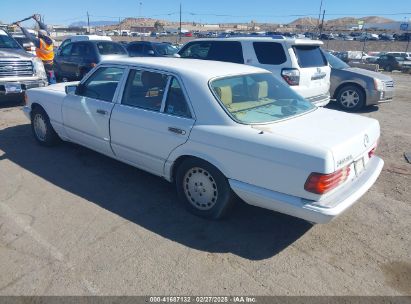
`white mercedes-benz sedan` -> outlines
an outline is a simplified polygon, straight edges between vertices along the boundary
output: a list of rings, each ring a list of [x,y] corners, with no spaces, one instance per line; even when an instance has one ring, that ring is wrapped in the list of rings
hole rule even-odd
[[[364,117],[316,107],[273,77],[268,71],[254,67],[229,63],[175,58],[126,58],[99,64],[79,83],[63,83],[27,91],[25,112],[31,121],[34,137],[41,145],[50,146],[61,140],[77,143],[175,183],[179,197],[189,210],[198,215],[209,218],[221,218],[239,198],[250,204],[276,211],[317,223],[326,223],[349,208],[374,184],[383,167],[383,161],[374,154],[380,135],[379,121]]]

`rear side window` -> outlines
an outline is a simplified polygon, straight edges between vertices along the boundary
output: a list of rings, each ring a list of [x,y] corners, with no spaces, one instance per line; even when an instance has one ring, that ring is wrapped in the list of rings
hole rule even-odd
[[[188,45],[179,53],[182,58],[187,58],[200,59],[222,61],[226,62],[239,63],[244,63],[242,47],[241,43],[236,41],[214,41],[212,42],[204,41],[193,43]]]
[[[242,46],[240,42],[232,41],[226,41],[228,42],[221,41],[213,42],[210,50],[208,54],[208,60],[212,60],[228,62],[237,63],[244,63],[243,55]]]
[[[254,42],[253,44],[256,55],[258,59],[259,63],[263,64],[278,65],[285,63],[287,60],[285,52],[282,44],[274,42]]]
[[[306,68],[317,67],[326,66],[327,62],[322,52],[321,51],[319,46],[294,46],[293,48],[298,61],[299,66],[302,68]]]
[[[160,111],[165,89],[167,84],[168,76],[163,74],[154,72],[137,70],[131,70],[125,87],[122,103],[124,105],[146,109],[154,111]]]

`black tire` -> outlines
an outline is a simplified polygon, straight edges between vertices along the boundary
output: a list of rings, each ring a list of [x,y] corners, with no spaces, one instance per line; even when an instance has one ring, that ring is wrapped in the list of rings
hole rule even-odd
[[[363,108],[365,104],[365,95],[363,91],[360,87],[353,85],[346,85],[339,89],[336,99],[340,107],[344,110],[352,112],[357,111]]]
[[[388,65],[386,66],[385,66],[384,70],[388,72],[392,72],[393,70],[392,66]]]
[[[190,158],[182,162],[177,169],[175,177],[176,187],[179,198],[190,212],[198,216],[209,219],[219,219],[225,216],[234,204],[235,195],[231,189],[227,179],[216,167],[203,160],[195,158]]]
[[[57,144],[60,140],[57,134],[51,125],[50,120],[47,114],[42,107],[35,107],[31,113],[31,126],[34,137],[39,144],[43,146],[53,146]]]

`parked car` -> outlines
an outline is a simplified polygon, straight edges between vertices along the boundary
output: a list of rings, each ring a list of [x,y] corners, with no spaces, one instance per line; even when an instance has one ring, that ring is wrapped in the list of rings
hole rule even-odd
[[[384,54],[378,58],[376,62],[379,66],[382,69],[389,72],[396,70],[402,71],[403,70],[409,70],[411,67],[411,61],[407,60],[403,57],[397,57],[393,55],[389,54]]]
[[[393,35],[384,33],[379,35],[379,40],[386,41],[394,41],[395,39],[395,37]]]
[[[94,35],[75,35],[65,39],[60,45],[59,49],[57,50],[60,50],[65,47],[68,43],[72,42],[85,41],[112,41],[112,38],[108,36]]]
[[[403,57],[407,60],[411,60],[411,52],[388,52],[384,53],[387,54],[391,55],[395,57]]]
[[[48,85],[48,81],[44,66],[40,59],[25,51],[22,46],[5,31],[0,29],[0,102],[8,101],[12,98],[13,100],[22,102],[24,99],[24,92],[28,89],[38,87],[43,87]]]
[[[366,106],[375,105],[391,101],[394,96],[394,81],[390,76],[380,73],[358,68],[352,68],[338,58],[327,52],[324,53],[331,67],[331,84],[330,91],[332,98],[336,100],[340,107],[348,111],[356,111],[361,109]]]
[[[127,49],[129,56],[134,57],[143,57],[152,56],[157,57],[174,56],[178,52],[178,48],[169,43],[154,42],[142,41],[138,41],[136,42],[132,42],[127,45]]]
[[[58,51],[54,59],[54,70],[58,81],[80,80],[95,66],[100,62],[115,57],[128,56],[126,49],[121,44],[111,41],[95,40],[89,41],[79,41],[66,44],[62,49]]]
[[[33,55],[36,55],[36,48],[33,42],[23,34],[12,34],[12,36],[19,44],[25,51]]]
[[[329,86],[330,68],[320,48],[323,42],[305,39],[292,39],[261,37],[234,37],[232,38],[200,39],[189,42],[181,48],[178,54],[183,58],[189,58],[230,62],[250,65],[263,68],[271,71],[273,75],[288,85],[298,93],[318,106],[323,106],[329,103],[330,98],[329,93]]]
[[[362,116],[316,107],[278,80],[268,71],[251,66],[211,61],[183,60],[176,58],[129,58],[121,60],[107,61],[99,65],[79,83],[53,85],[48,89],[35,89],[28,92],[28,102],[23,111],[31,121],[34,137],[41,145],[50,146],[60,139],[77,143],[164,178],[175,183],[180,200],[195,214],[208,218],[221,218],[235,202],[234,192],[247,203],[287,214],[317,223],[326,223],[346,210],[370,188],[382,171],[383,161],[374,155],[380,132],[379,121]]]

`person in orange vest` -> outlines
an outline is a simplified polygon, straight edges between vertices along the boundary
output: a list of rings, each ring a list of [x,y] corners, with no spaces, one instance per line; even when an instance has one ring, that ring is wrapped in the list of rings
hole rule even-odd
[[[37,57],[42,60],[46,71],[49,82],[51,84],[56,82],[55,80],[53,67],[54,53],[54,45],[46,26],[40,19],[40,15],[33,15],[32,17],[38,24],[40,29],[38,31],[38,37],[36,37],[18,23],[16,24],[21,30],[28,39],[29,39],[35,44]]]

